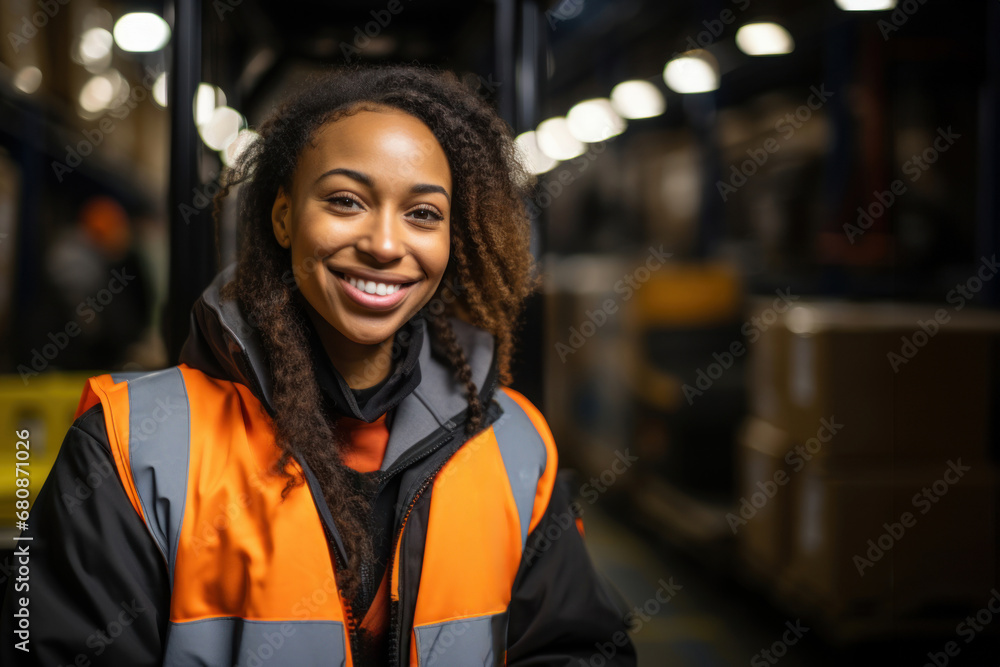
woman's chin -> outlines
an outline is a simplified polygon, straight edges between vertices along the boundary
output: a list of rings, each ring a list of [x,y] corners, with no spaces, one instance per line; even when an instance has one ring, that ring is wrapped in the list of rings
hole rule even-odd
[[[362,345],[377,345],[393,337],[398,329],[406,322],[395,316],[388,318],[361,317],[354,315],[348,315],[340,318],[339,322],[331,323],[344,337],[353,342]]]

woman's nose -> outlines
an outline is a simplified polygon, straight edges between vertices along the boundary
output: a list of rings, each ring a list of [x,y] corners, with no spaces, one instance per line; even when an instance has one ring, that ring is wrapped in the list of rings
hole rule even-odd
[[[401,222],[391,209],[384,208],[376,211],[368,219],[364,233],[358,243],[358,249],[370,255],[383,264],[397,259],[404,254],[402,239]]]

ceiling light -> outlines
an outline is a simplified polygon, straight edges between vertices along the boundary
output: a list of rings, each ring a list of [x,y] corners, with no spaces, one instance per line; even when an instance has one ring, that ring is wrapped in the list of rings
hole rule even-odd
[[[794,41],[786,29],[777,23],[767,22],[745,24],[736,32],[736,42],[741,51],[751,56],[780,55],[791,53],[794,49]]]
[[[719,76],[717,63],[710,53],[701,49],[686,52],[666,64],[663,73],[663,78],[668,87],[679,93],[698,93],[714,91],[719,87]]]
[[[164,108],[167,108],[167,86],[166,73],[164,72],[159,74],[154,83],[152,89],[152,95],[155,103]]]
[[[80,92],[79,101],[80,107],[86,112],[92,114],[103,110],[110,106],[115,97],[115,87],[110,78],[104,75],[97,75],[92,77],[85,83]]]
[[[835,0],[838,7],[845,11],[877,11],[894,9],[897,3],[896,0]]]
[[[98,27],[87,29],[82,35],[79,44],[79,60],[84,64],[90,64],[103,60],[110,54],[114,41],[112,34],[108,30]]]
[[[666,105],[663,95],[657,87],[648,81],[640,80],[633,80],[620,83],[612,89],[610,99],[612,107],[623,117],[630,119],[638,119],[658,116],[664,112]]]
[[[558,163],[558,161],[544,154],[538,146],[536,133],[533,131],[528,131],[519,135],[515,141],[521,155],[523,162],[528,170],[535,175],[540,174],[550,170]]]
[[[209,121],[199,127],[199,131],[205,144],[214,150],[219,151],[223,150],[236,140],[240,130],[245,127],[245,120],[239,112],[230,107],[224,106],[215,108]]]
[[[556,117],[543,121],[536,129],[536,139],[538,146],[543,153],[554,160],[567,160],[581,155],[585,149],[584,144],[573,136],[564,117]]]
[[[260,135],[256,131],[249,129],[241,129],[238,134],[236,139],[220,152],[223,163],[227,166],[231,166],[236,163],[244,151],[253,143],[258,140]]]
[[[119,19],[114,27],[114,40],[122,50],[130,52],[151,52],[159,50],[170,40],[170,29],[165,20],[156,14],[144,12],[126,14]]]
[[[224,95],[220,95],[221,90],[210,84],[204,83],[200,83],[197,89],[194,100],[194,113],[196,126],[200,126],[208,123],[211,119],[214,111],[217,106],[221,106],[225,104],[225,99]],[[217,103],[219,97],[223,98],[221,104]]]
[[[568,113],[566,118],[569,131],[573,137],[581,141],[590,143],[603,141],[611,137],[621,134],[625,129],[627,124],[614,109],[608,99],[602,98],[598,98],[580,102],[572,107]]]
[[[13,82],[15,87],[26,94],[34,93],[40,86],[43,78],[41,70],[37,67],[33,66],[26,66],[19,70],[16,74]]]

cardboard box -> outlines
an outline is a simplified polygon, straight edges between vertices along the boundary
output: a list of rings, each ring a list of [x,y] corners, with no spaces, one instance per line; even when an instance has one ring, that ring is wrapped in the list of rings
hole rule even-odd
[[[590,460],[601,462],[595,472],[600,472],[614,456],[614,452],[626,438],[624,411],[628,396],[624,376],[622,330],[622,296],[614,291],[615,284],[630,268],[630,258],[578,255],[564,258],[548,256],[545,261],[544,315],[546,320],[543,359],[545,415],[567,464],[584,468]]]
[[[758,577],[767,581],[778,579],[787,563],[790,555],[792,490],[789,464],[784,460],[792,444],[785,432],[758,418],[750,417],[744,423],[739,434],[737,458],[738,500],[727,515],[727,524],[735,532],[741,561]]]
[[[963,609],[987,599],[996,582],[996,473],[992,463],[953,457],[917,470],[871,470],[848,473],[831,471],[816,462],[792,473],[791,545],[785,577],[792,590],[826,617],[919,616],[923,610]]]
[[[990,425],[998,400],[993,388],[997,378],[997,348],[1000,314],[966,308],[959,312],[935,306],[904,306],[890,303],[798,302],[783,313],[774,312],[769,298],[755,306],[749,332],[758,339],[747,343],[750,356],[749,400],[751,412],[786,430],[793,441],[810,444],[828,465],[846,467],[924,465],[952,456],[981,459],[990,455],[994,434]],[[833,440],[818,444],[825,420],[842,425]]]

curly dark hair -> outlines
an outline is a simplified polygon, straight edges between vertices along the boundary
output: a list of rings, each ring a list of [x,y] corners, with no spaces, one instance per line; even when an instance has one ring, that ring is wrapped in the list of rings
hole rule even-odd
[[[276,242],[270,218],[278,187],[289,189],[299,156],[321,126],[362,110],[395,109],[417,118],[429,128],[442,148],[452,172],[453,186],[449,262],[440,286],[430,301],[437,309],[424,308],[431,337],[446,350],[449,362],[468,399],[467,437],[480,429],[483,408],[466,357],[447,318],[455,316],[495,335],[501,384],[509,385],[512,379],[510,367],[517,325],[525,299],[541,287],[530,250],[530,223],[523,204],[535,181],[518,159],[510,128],[495,111],[452,73],[417,65],[355,65],[337,67],[315,76],[260,126],[259,137],[243,152],[228,173],[214,203],[217,221],[222,201],[237,184],[241,242],[235,279],[223,289],[223,296],[236,299],[244,313],[253,313],[272,376],[274,423],[277,444],[283,451],[274,471],[289,478],[282,496],[305,480],[289,471],[293,454],[303,457],[317,477],[348,552],[348,571],[338,573],[339,585],[348,600],[356,593],[361,565],[373,562],[374,550],[366,526],[373,499],[371,489],[358,487],[342,459],[343,438],[335,422],[324,415],[321,393],[310,360],[307,327],[312,326],[297,297],[289,253]],[[441,298],[449,284],[462,286],[456,294]]]

